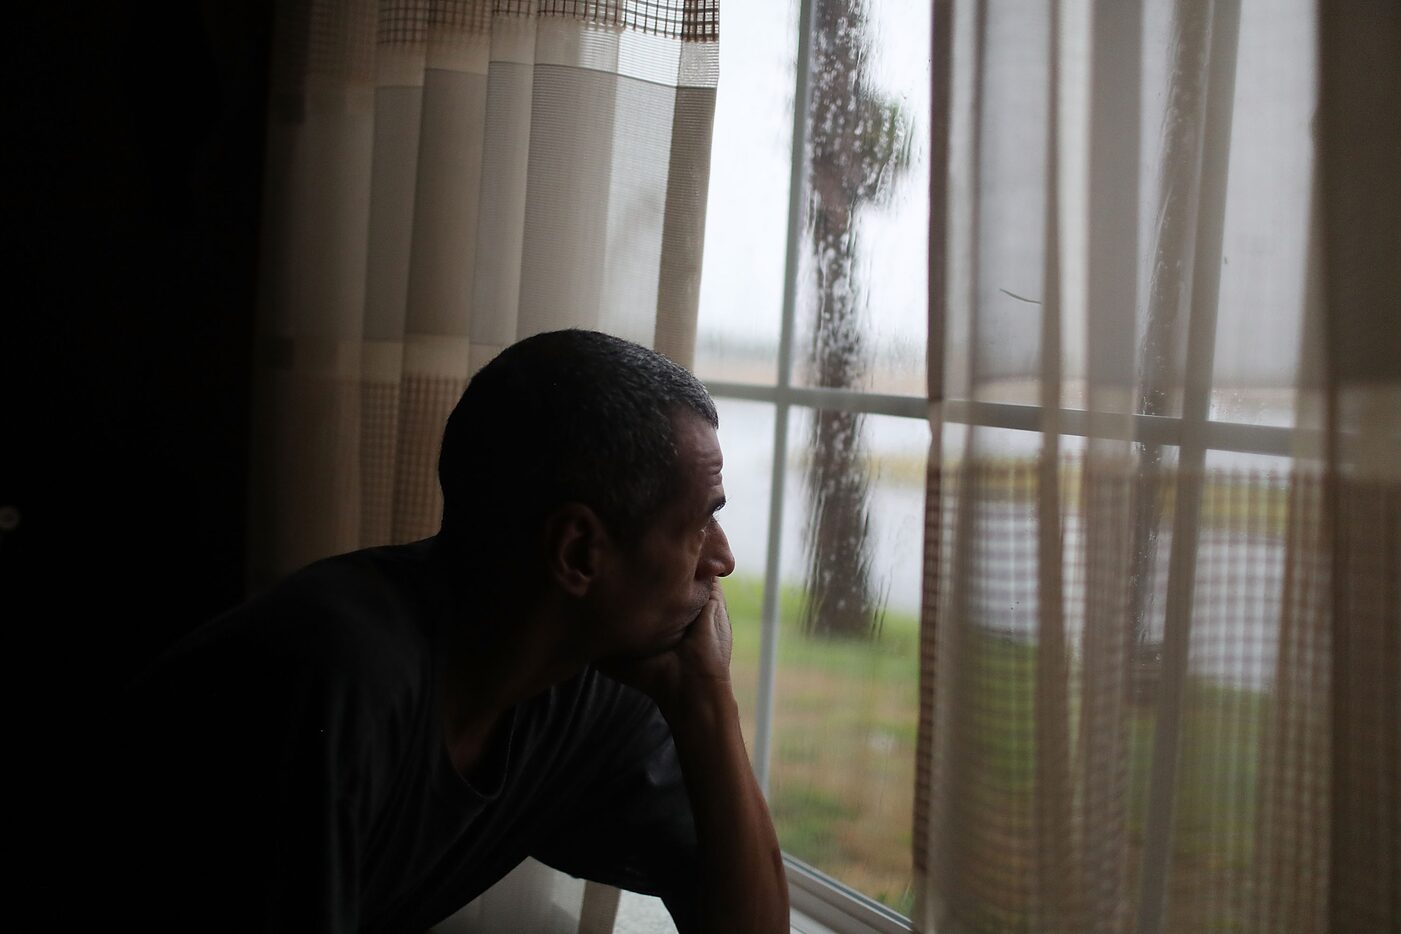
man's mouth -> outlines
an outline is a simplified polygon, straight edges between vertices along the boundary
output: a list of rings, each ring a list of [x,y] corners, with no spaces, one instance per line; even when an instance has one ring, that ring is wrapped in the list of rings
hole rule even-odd
[[[698,595],[694,610],[690,616],[692,624],[694,623],[704,611],[715,591],[715,585],[713,581]]]

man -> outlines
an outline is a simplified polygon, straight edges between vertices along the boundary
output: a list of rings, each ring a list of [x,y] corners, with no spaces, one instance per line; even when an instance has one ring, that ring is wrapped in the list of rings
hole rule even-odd
[[[422,931],[468,902],[529,855],[572,874],[662,896],[682,931],[787,931],[787,895],[780,849],[744,752],[729,678],[730,626],[717,580],[733,571],[733,557],[715,514],[724,503],[716,409],[691,374],[650,350],[600,333],[564,330],[529,338],[504,351],[473,378],[447,425],[438,468],[446,505],[440,534],[421,543],[365,550],[318,562],[186,638],[137,683],[126,723],[132,737],[119,765],[130,780],[124,808],[135,858],[124,869],[123,898],[144,928],[185,925],[225,930]]]

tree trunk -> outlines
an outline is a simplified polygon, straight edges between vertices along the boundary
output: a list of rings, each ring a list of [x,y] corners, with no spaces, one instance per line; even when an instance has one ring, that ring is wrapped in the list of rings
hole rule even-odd
[[[863,415],[820,408],[813,413],[808,438],[810,457],[807,467],[808,525],[806,547],[808,600],[802,619],[805,632],[833,636],[865,637],[871,634],[878,609],[872,595],[869,526],[870,477],[862,435]],[[819,262],[817,307],[810,353],[811,376],[815,385],[846,388],[857,385],[865,373],[864,344],[851,276],[852,258],[850,228],[845,218],[834,221],[826,211],[815,218],[814,245]]]
[[[871,94],[865,68],[867,35],[863,0],[816,0],[809,123],[809,237],[816,279],[815,314],[807,360],[809,380],[818,387],[857,388],[864,383],[869,367],[860,285],[855,278],[857,247],[856,213],[859,207],[882,199],[892,175],[903,167],[904,157],[900,144],[904,134],[898,109]],[[871,477],[862,436],[863,415],[832,410],[816,410],[809,432],[810,459],[807,466],[808,527],[805,541],[808,597],[802,620],[804,631],[817,635],[867,638],[875,632],[882,606],[872,582],[869,512]]]

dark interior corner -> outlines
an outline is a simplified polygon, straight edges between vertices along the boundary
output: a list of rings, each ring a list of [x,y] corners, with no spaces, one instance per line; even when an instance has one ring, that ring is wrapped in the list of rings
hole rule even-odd
[[[12,645],[13,659],[38,659],[42,671],[91,673],[92,686],[115,686],[181,633],[241,598],[243,586],[251,360],[271,3],[28,6],[15,38],[7,122],[13,132],[5,250],[12,264],[0,343],[4,350],[2,400],[6,440],[0,455],[0,538],[5,611],[24,644]],[[47,680],[55,692],[71,686],[61,677]]]

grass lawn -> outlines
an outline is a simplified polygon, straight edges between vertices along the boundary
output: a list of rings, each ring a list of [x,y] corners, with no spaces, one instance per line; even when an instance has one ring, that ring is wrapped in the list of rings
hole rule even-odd
[[[812,638],[799,631],[802,590],[788,587],[782,595],[770,789],[771,808],[784,850],[906,915],[913,906],[911,841],[918,700],[918,622],[912,614],[888,613],[878,637],[871,641]],[[1174,819],[1172,888],[1174,903],[1201,930],[1236,930],[1253,854],[1260,731],[1267,712],[1266,695],[1192,678],[1187,689]],[[1032,807],[1035,764],[1034,688],[1037,648],[1027,641],[987,635],[968,647],[967,662],[985,697],[969,720],[976,783],[964,799],[970,828],[966,865],[987,869],[980,881],[1018,880],[971,897],[997,909],[997,926],[1034,928]],[[753,742],[757,691],[762,587],[758,580],[739,578],[724,583],[735,636],[732,671],[747,740]],[[1128,870],[1132,886],[1141,849],[1157,709],[1132,709],[1126,723]],[[1078,720],[1078,700],[1072,690],[1071,730]]]
[[[887,613],[879,636],[873,641],[812,638],[799,631],[802,590],[788,587],[782,595],[769,801],[784,850],[897,910],[908,913],[913,906],[911,837],[918,702],[918,620],[911,614]],[[732,673],[747,740],[752,742],[758,678],[762,585],[757,579],[732,578],[723,584],[735,635]]]

